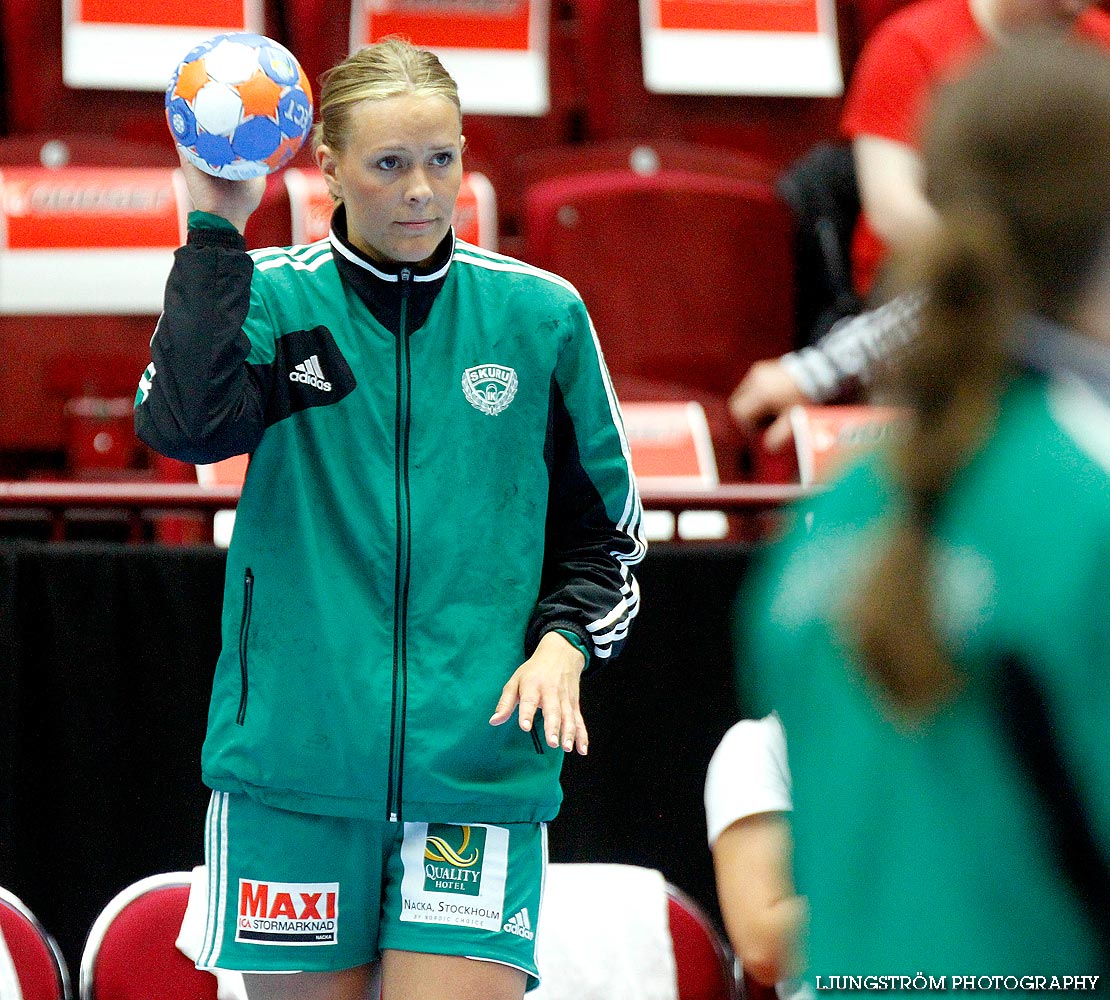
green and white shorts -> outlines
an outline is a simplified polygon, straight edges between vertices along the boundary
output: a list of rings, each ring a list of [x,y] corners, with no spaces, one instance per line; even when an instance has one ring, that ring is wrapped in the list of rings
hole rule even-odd
[[[205,836],[208,888],[206,932],[196,967],[257,972],[335,971],[374,962],[385,949],[461,956],[504,964],[526,972],[529,990],[538,985],[535,946],[539,909],[547,862],[547,824],[479,824],[397,823],[292,812],[264,805],[245,795],[214,792],[210,800]]]

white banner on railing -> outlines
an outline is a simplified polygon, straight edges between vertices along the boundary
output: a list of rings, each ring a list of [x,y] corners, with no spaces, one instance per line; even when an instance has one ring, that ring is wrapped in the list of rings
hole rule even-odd
[[[435,52],[457,83],[463,110],[468,113],[537,116],[546,114],[550,107],[548,76],[549,3],[545,0],[352,0],[351,51],[389,35],[402,35],[417,45]]]
[[[889,444],[905,434],[908,428],[909,414],[905,409],[890,406],[837,404],[833,405],[798,405],[791,408],[789,414],[796,450],[801,486],[809,486],[832,479],[847,459],[858,458],[863,451]]]
[[[162,0],[63,0],[63,78],[67,86],[78,88],[163,91],[176,66],[195,45],[216,34],[239,31],[264,32],[263,0],[196,0],[183,4],[166,3]]]
[[[668,402],[622,402],[622,414],[634,472],[640,486],[668,489],[711,490],[719,485],[717,465],[707,420],[703,407],[697,402]],[[724,514],[718,511],[683,511],[677,518],[669,511],[648,510],[644,512],[643,526],[649,541],[664,541],[674,537],[712,539],[726,537],[728,526]]]
[[[644,81],[649,90],[662,93],[805,96],[839,96],[843,91],[834,0],[640,0]]]
[[[174,250],[184,242],[186,196],[179,170],[168,168],[68,168],[60,170],[26,167],[0,170],[0,314],[160,314],[166,279],[172,266]]]

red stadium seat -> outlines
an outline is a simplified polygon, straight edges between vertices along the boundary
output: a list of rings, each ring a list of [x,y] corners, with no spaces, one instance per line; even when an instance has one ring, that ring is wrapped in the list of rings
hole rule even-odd
[[[668,922],[674,950],[678,987],[678,1000],[736,1000],[738,989],[731,953],[724,939],[701,908],[676,886],[667,883]]]
[[[727,397],[753,361],[791,350],[794,335],[793,234],[790,214],[767,181],[664,169],[648,175],[625,169],[583,173],[547,179],[526,189],[524,258],[562,276],[576,285],[592,315],[619,396],[628,399],[686,399],[701,402],[706,411],[723,481],[741,479],[739,435],[724,410]]]
[[[606,141],[569,144],[549,148],[529,149],[512,159],[508,174],[507,189],[498,201],[503,221],[504,251],[512,256],[521,254],[521,232],[524,227],[522,193],[541,181],[586,172],[608,170],[629,170],[634,173],[649,174],[665,169],[757,179],[772,183],[778,174],[777,168],[759,157],[739,151],[667,139],[648,142],[619,138]]]
[[[766,452],[759,437],[752,447],[753,478],[764,483],[799,483],[803,486],[813,486],[833,479],[845,463],[856,460],[867,450],[891,444],[904,434],[907,426],[907,412],[899,408],[885,405],[839,403],[823,405],[795,405],[789,412],[793,444],[773,453]]]
[[[124,456],[135,457],[136,442],[130,428],[130,417],[119,423],[116,402],[89,411],[86,403],[67,407],[68,401],[92,397],[101,400],[133,399],[138,381],[149,356],[148,344],[154,328],[155,316],[27,316],[1,315],[0,320],[0,351],[21,361],[24,377],[0,387],[0,452],[8,453],[16,464],[26,462],[30,471],[64,462],[68,471],[81,473],[86,447],[102,430],[122,432],[109,452],[92,446],[105,460],[93,464],[119,467]],[[110,426],[99,426],[106,417]]]
[[[82,954],[80,974],[80,1000],[147,1000],[172,997],[176,1000],[217,1000],[217,979],[211,974],[197,969],[176,946],[189,895],[191,876],[187,871],[149,876],[124,889],[105,906],[91,928]]]
[[[6,948],[7,955],[0,955],[0,994],[7,996],[4,986],[5,976],[14,970],[19,990],[14,995],[22,995],[23,1000],[70,1000],[70,982],[68,970],[56,943],[25,904],[8,890],[0,889],[0,949]]]
[[[745,177],[770,183],[776,179],[778,172],[774,165],[756,155],[737,150],[667,139],[649,142],[642,142],[622,138],[601,142],[574,144],[543,150],[529,150],[517,156],[513,163],[514,177],[526,187],[549,178],[592,171],[627,169],[640,174],[649,174],[664,170],[679,170],[736,177]]]

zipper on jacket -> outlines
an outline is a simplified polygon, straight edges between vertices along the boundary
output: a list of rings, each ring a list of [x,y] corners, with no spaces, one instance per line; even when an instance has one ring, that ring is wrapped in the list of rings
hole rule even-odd
[[[412,287],[413,271],[409,268],[402,268],[399,277],[401,301],[400,320],[396,348],[395,473],[395,492],[397,535],[395,571],[394,618],[394,658],[387,819],[391,822],[402,822],[403,771],[407,704],[407,619],[411,546],[408,454],[411,411],[411,359],[407,320],[408,303]]]
[[[253,593],[254,579],[252,571],[249,567],[245,569],[244,584],[244,593],[239,640],[239,656],[241,676],[241,696],[236,721],[239,726],[244,725],[249,689],[248,654],[248,642],[250,622],[253,602]]]

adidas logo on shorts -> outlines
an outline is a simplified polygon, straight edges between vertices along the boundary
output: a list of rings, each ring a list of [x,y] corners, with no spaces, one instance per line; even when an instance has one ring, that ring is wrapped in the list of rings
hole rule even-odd
[[[506,932],[514,934],[528,940],[533,940],[534,936],[530,923],[527,908],[523,908],[504,924],[502,930]]]

